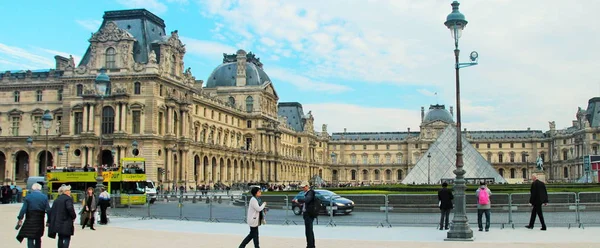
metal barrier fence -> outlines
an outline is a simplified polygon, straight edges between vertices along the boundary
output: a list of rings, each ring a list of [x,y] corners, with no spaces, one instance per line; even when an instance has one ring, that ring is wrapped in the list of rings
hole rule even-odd
[[[437,195],[425,194],[393,194],[387,195],[365,194],[342,194],[333,198],[322,199],[324,205],[315,225],[335,226],[340,225],[352,225],[386,227],[399,226],[424,226],[439,227],[440,217]],[[152,204],[149,197],[146,205],[121,204],[109,210],[110,216],[135,217],[146,219],[164,219],[238,223],[245,223],[250,196],[241,194],[214,192],[202,193],[194,192],[163,195],[158,195]],[[550,226],[576,226],[583,228],[587,225],[600,225],[600,192],[584,192],[578,193],[566,192],[564,193],[549,193],[549,204],[543,208],[545,221]],[[529,224],[532,209],[529,203],[529,193],[514,193],[512,194],[492,194],[490,199],[491,203],[491,225],[502,228]],[[300,206],[292,202],[293,195],[270,195],[261,196],[262,201],[267,203],[266,220],[267,224],[300,225],[304,222]],[[471,194],[466,196],[467,214],[470,225],[477,227],[477,197]],[[354,204],[350,206],[338,199],[350,199]],[[119,195],[113,195],[112,202],[119,202]]]

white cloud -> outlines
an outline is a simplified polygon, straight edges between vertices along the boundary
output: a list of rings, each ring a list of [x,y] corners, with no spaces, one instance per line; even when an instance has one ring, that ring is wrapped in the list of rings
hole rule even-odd
[[[51,57],[41,56],[30,52],[22,48],[8,45],[0,43],[0,57],[3,58],[3,64],[14,65],[20,65],[22,68],[5,68],[8,69],[30,69],[51,68],[55,66],[55,62]]]
[[[434,97],[432,96],[437,96],[437,92],[433,92],[429,90],[425,89],[418,89],[417,92],[425,96]]]
[[[271,79],[278,83],[289,83],[295,86],[299,89],[303,91],[314,91],[334,94],[352,90],[352,89],[344,85],[342,85],[317,81],[311,79],[294,73],[283,68],[270,67],[265,69]]]
[[[76,20],[77,25],[78,24],[87,30],[92,32],[96,32],[99,28],[101,24],[101,21],[97,20]]]
[[[214,1],[201,2],[203,14],[217,18],[223,26],[221,30],[239,34],[236,41],[245,44],[252,44],[268,39],[281,46],[271,51],[283,61],[288,57],[296,59],[308,69],[301,71],[295,68],[299,75],[309,75],[329,82],[360,81],[366,83],[384,83],[418,85],[421,89],[436,88],[441,102],[454,103],[453,41],[443,23],[447,15],[451,12],[450,1],[376,0],[364,2],[336,0],[278,1],[258,0],[252,1]],[[528,127],[547,130],[547,121],[556,120],[558,126],[568,127],[578,106],[585,106],[588,99],[598,95],[598,83],[600,79],[596,72],[600,64],[597,59],[600,55],[600,26],[595,25],[600,2],[591,0],[582,0],[565,6],[560,0],[489,0],[464,2],[459,6],[469,22],[460,41],[461,60],[465,62],[471,50],[479,50],[481,65],[461,70],[461,88],[463,100],[472,100],[470,107],[463,105],[463,123],[479,128],[522,129]],[[354,119],[350,114],[342,118],[348,122]],[[430,94],[431,92],[420,91],[414,94]]]
[[[131,8],[145,8],[151,11],[155,14],[161,14],[166,12],[168,8],[165,4],[162,3],[158,0],[117,0],[118,3],[126,7]],[[182,1],[172,0],[168,2],[180,2]]]
[[[388,108],[366,107],[352,104],[336,103],[319,103],[317,104],[303,104],[303,108],[306,113],[311,110],[315,119],[315,125],[320,131],[321,124],[328,124],[328,132],[342,132],[346,127],[348,132],[378,132],[387,131],[385,132],[405,131],[409,128],[413,131],[418,131],[420,123],[420,113],[419,111],[396,108]]]
[[[218,60],[223,57],[222,53],[233,53],[237,51],[237,49],[231,46],[225,45],[221,43],[209,41],[195,39],[187,37],[179,37],[185,45],[187,53],[190,53],[199,56],[211,58],[213,60]]]
[[[28,49],[14,46],[10,46],[2,43],[0,43],[0,66],[0,71],[9,70],[44,69],[55,68],[55,63],[54,56],[59,55],[68,58],[70,53],[45,48],[33,47]],[[76,63],[82,59],[78,56],[73,56]]]

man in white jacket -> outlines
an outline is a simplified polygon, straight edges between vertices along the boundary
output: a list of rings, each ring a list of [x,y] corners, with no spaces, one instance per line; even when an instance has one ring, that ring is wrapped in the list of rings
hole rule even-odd
[[[264,210],[267,204],[266,202],[262,202],[260,198],[261,194],[261,190],[257,187],[253,187],[251,190],[252,197],[249,202],[247,214],[247,222],[250,227],[250,232],[242,242],[239,247],[243,248],[252,240],[253,240],[255,248],[259,248],[259,240],[258,227],[261,223],[264,217]]]

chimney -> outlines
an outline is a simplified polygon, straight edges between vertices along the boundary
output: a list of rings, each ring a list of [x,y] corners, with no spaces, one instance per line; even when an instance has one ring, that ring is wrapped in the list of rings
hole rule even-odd
[[[423,122],[424,118],[424,108],[422,105],[421,110],[421,122]]]
[[[410,134],[410,127],[406,128],[408,129],[408,134]]]
[[[453,114],[453,106],[450,106],[450,113],[452,117],[454,117]]]
[[[53,58],[55,58],[55,66],[56,70],[65,70],[69,64],[70,63],[69,59],[58,55],[57,55]]]
[[[348,132],[347,131],[347,128],[344,128],[344,133]]]
[[[236,57],[237,63],[236,86],[246,86],[246,52],[241,49],[237,51]]]
[[[528,126],[527,131],[531,131],[531,128],[529,127]]]

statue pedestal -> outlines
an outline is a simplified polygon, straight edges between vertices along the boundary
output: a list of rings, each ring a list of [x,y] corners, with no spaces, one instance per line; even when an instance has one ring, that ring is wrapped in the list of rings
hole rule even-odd
[[[546,183],[547,181],[546,182],[547,175],[546,177],[546,172],[542,170],[537,170],[537,168],[534,172],[534,174],[536,174],[538,180],[539,180]]]

